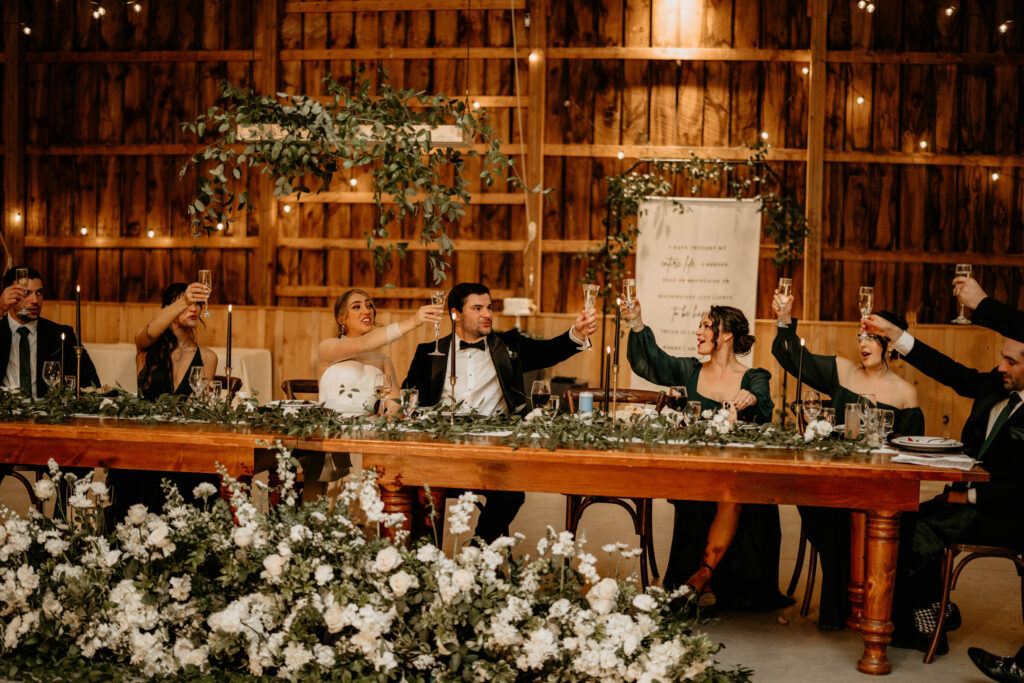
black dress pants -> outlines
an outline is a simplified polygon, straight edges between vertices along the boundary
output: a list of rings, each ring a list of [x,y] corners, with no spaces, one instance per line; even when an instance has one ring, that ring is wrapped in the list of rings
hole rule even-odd
[[[480,513],[476,528],[475,535],[487,543],[491,543],[498,538],[508,534],[509,526],[526,500],[524,492],[498,491],[474,491],[479,495],[485,496],[486,501]]]

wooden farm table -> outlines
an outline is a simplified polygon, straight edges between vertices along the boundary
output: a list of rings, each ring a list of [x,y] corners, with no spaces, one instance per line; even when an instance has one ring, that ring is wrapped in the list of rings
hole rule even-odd
[[[865,647],[857,669],[869,674],[885,674],[892,670],[885,653],[892,627],[890,622],[900,511],[917,510],[921,481],[986,481],[989,475],[979,468],[966,472],[891,463],[888,455],[872,454],[834,457],[812,450],[733,447],[627,446],[614,451],[526,448],[513,449],[496,437],[463,437],[456,443],[438,441],[423,433],[409,433],[397,441],[366,438],[309,439],[302,442],[302,448],[327,452],[361,452],[364,466],[378,469],[386,511],[410,514],[416,486],[545,492],[584,495],[810,505],[865,510],[867,522],[867,571],[861,631]],[[296,446],[298,439],[210,425],[141,424],[135,421],[100,418],[80,418],[58,425],[0,423],[0,463],[45,465],[52,456],[61,466],[98,466],[173,471],[214,472],[218,462],[233,476],[251,476],[254,455],[269,439]]]

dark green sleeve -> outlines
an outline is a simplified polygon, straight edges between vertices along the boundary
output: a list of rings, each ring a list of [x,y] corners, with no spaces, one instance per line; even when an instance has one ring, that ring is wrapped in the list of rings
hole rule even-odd
[[[682,358],[669,355],[658,346],[650,327],[646,326],[638,332],[630,332],[627,344],[627,359],[633,371],[639,376],[653,383],[664,386],[684,386],[689,384],[690,377],[700,368],[700,361],[696,358]]]
[[[911,436],[919,436],[925,434],[925,421],[923,411],[918,407],[901,410],[897,410],[894,419],[893,431],[897,434]]]
[[[763,423],[772,422],[774,406],[770,391],[770,384],[771,372],[761,368],[752,368],[745,373],[741,382],[741,388],[746,390],[753,394],[757,400],[755,404],[741,412],[740,419],[748,422]]]
[[[813,354],[804,346],[802,368],[800,361],[800,347],[799,338],[796,333],[796,320],[788,326],[778,327],[771,353],[784,369],[795,377],[802,376],[803,383],[822,393],[834,396],[838,388],[838,376],[835,356],[828,356]]]

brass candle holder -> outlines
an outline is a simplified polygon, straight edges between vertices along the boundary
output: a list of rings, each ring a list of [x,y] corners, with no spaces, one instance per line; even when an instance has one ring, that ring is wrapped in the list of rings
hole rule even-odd
[[[449,378],[451,389],[451,400],[450,423],[452,425],[454,425],[455,408],[456,404],[455,397],[455,387],[457,378],[454,375]]]
[[[76,356],[76,372],[75,376],[76,378],[75,382],[76,386],[76,398],[80,399],[81,393],[81,361],[84,348],[81,344],[77,344],[74,348]]]

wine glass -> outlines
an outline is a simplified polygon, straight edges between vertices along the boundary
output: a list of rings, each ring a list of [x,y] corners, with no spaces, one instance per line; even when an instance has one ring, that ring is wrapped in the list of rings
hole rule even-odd
[[[77,377],[74,375],[63,375],[63,387],[65,391],[70,392],[75,391],[77,384]]]
[[[688,424],[692,425],[701,419],[703,409],[701,401],[690,401],[686,403],[686,417]]]
[[[46,361],[43,365],[42,374],[44,382],[51,388],[56,387],[61,381],[61,369],[59,361]]]
[[[955,265],[955,276],[971,277],[972,273],[972,264],[960,263]],[[957,317],[951,321],[954,324],[970,324],[970,321],[964,316],[964,307],[962,303],[959,307],[959,313]]]
[[[861,286],[859,290],[858,299],[858,307],[862,318],[866,318],[872,313],[874,292],[872,286]],[[858,336],[858,340],[869,339],[872,336],[863,330]]]
[[[207,288],[208,292],[212,289],[212,270],[203,269],[198,271],[198,282]],[[211,318],[215,316],[208,309],[208,302],[204,302],[204,311],[201,316],[204,318]]]
[[[443,290],[433,290],[431,293],[431,302],[432,304],[443,308],[446,297],[446,292]],[[427,355],[440,356],[444,355],[439,350],[438,342],[439,338],[440,320],[439,320],[434,323],[435,340],[435,349]],[[455,343],[454,334],[452,343]]]
[[[791,296],[792,292],[792,278],[779,278],[777,290],[780,295],[787,296]],[[777,321],[777,327],[785,327],[792,323],[791,315],[787,313]]]
[[[417,389],[406,389],[402,391],[401,397],[403,412],[406,417],[413,417],[418,407],[419,395]]]
[[[599,286],[595,284],[582,284],[584,296],[584,310],[588,313],[593,313],[596,308],[596,302],[599,290]],[[588,335],[582,344],[577,348],[580,350],[592,350],[592,344]]]
[[[386,404],[385,402],[389,396],[392,390],[392,385],[391,378],[385,373],[381,373],[374,378],[374,391],[377,397],[379,404],[381,414],[384,411]]]
[[[29,314],[26,303],[28,294],[29,274],[28,268],[17,268],[15,271],[15,279],[18,285],[24,289],[24,291],[20,301],[20,308],[18,312],[19,316],[24,317]]]
[[[531,397],[533,408],[542,408],[547,405],[551,397],[549,380],[543,379],[533,381],[531,389]]]
[[[207,388],[209,398],[209,402],[213,407],[220,399],[223,385],[220,380],[215,380],[209,384]]]
[[[203,390],[206,384],[206,378],[204,366],[195,366],[190,368],[188,377],[189,385],[192,389],[194,398],[198,400],[202,396]]]
[[[817,418],[820,413],[822,408],[821,401],[821,396],[817,391],[811,390],[805,390],[802,396],[802,410],[807,423],[813,422]]]
[[[672,409],[680,412],[684,410],[687,404],[687,391],[685,386],[670,386],[667,393],[669,404]]]
[[[622,297],[631,315],[636,299],[636,283],[634,278],[625,278],[622,282]],[[630,317],[628,329],[633,330],[633,322],[632,317]]]

